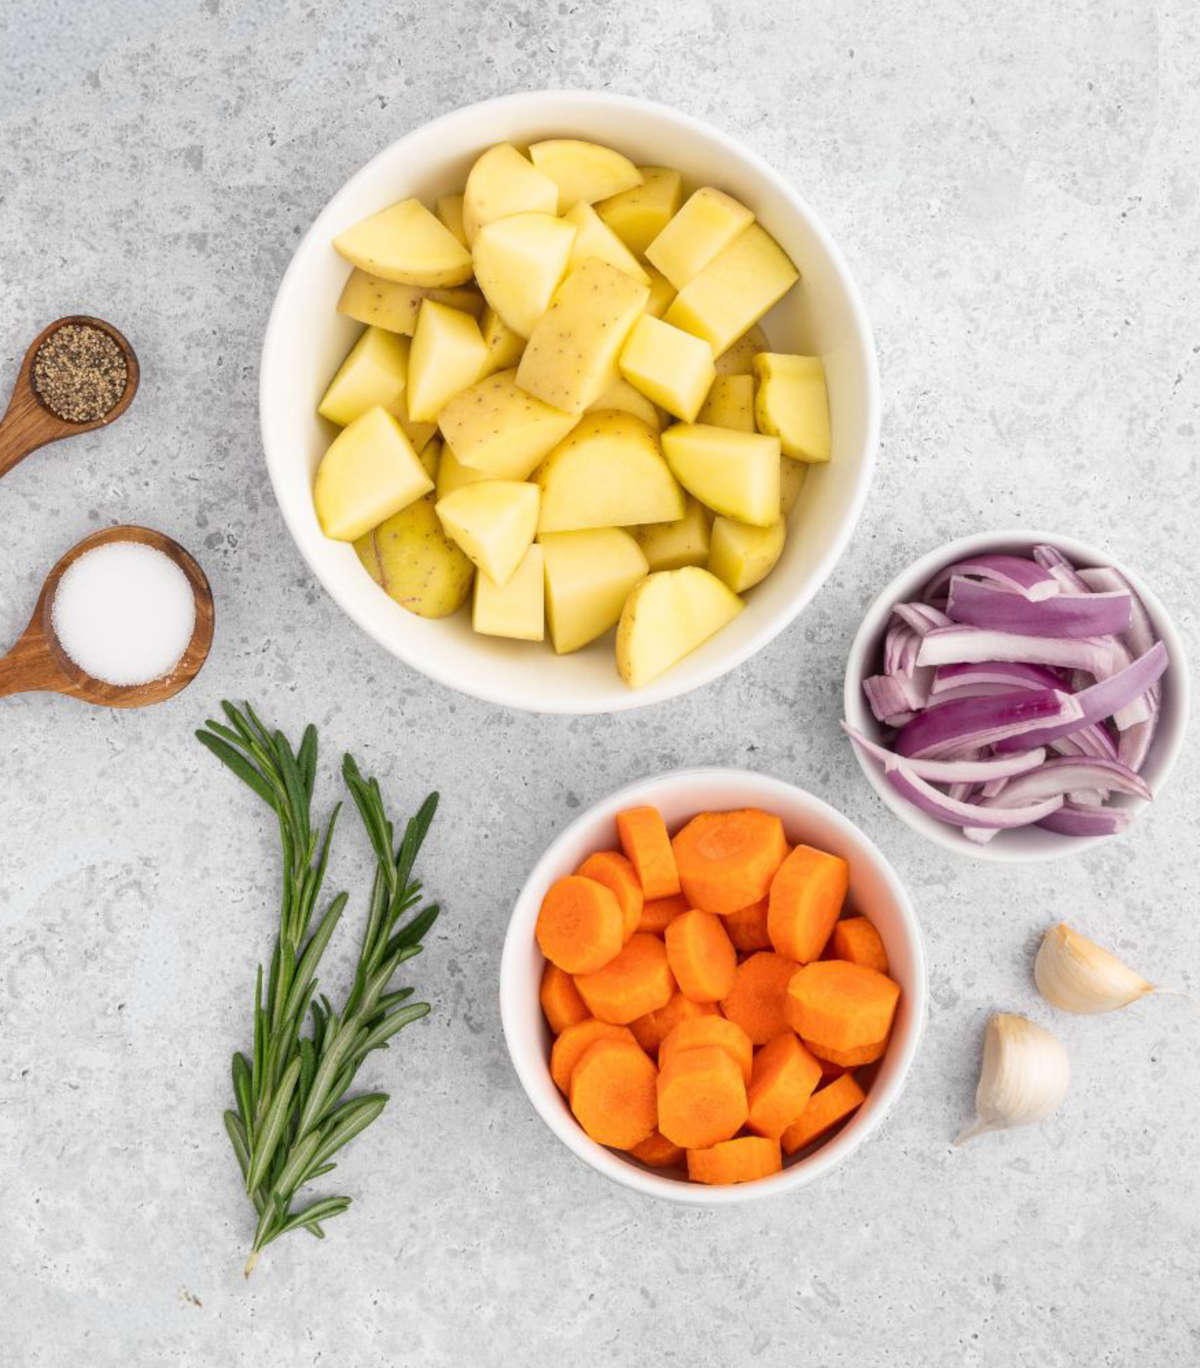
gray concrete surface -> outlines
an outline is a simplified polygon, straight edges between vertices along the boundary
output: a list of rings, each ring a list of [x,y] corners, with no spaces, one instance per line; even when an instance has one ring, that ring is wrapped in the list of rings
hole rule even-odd
[[[1199,1360],[1198,1017],[1168,998],[1099,1020],[1056,1018],[1031,990],[1030,955],[1045,924],[1065,916],[1165,983],[1199,991],[1195,815],[1200,792],[1194,748],[1152,812],[1127,839],[1060,865],[1001,869],[953,857],[911,836],[867,790],[836,731],[843,658],[865,601],[914,553],[967,530],[1030,523],[1093,538],[1144,570],[1194,642],[1200,331],[1200,21],[1189,3],[759,3],[261,3],[116,0],[82,6],[0,3],[0,369],[10,377],[30,336],[59,313],[94,310],[127,330],[145,365],[141,396],[119,428],[40,453],[0,483],[0,641],[16,637],[45,568],[82,533],[113,521],[142,520],[176,535],[203,559],[219,600],[219,632],[210,665],[194,689],[161,708],[123,716],[37,696],[0,703],[0,1361],[8,1368],[131,1365],[897,1365],[1186,1365]],[[879,476],[853,545],[805,617],[744,669],[681,702],[609,720],[523,717],[455,696],[393,662],[343,618],[306,572],[278,518],[259,451],[255,391],[259,342],[275,286],[298,236],[334,189],[381,145],[439,112],[500,91],[559,84],[613,88],[667,100],[740,136],[801,185],[854,263],[878,331],[886,404]],[[520,1092],[501,1040],[494,988],[507,911],[528,865],[577,808],[642,773],[700,761],[748,765],[806,784],[865,826],[907,879],[921,911],[932,969],[932,1019],[908,1090],[877,1139],[833,1177],[795,1198],[713,1214],[655,1205],[604,1183],[553,1141]],[[221,1126],[231,1048],[244,1044],[253,968],[273,919],[275,839],[261,813],[190,737],[223,695],[247,696],[287,728],[318,721],[329,757],[352,746],[402,807],[436,784],[445,800],[422,870],[448,910],[414,976],[438,1010],[367,1070],[396,1100],[338,1170],[356,1204],[319,1246],[298,1235],[273,1248],[248,1285],[239,1272],[251,1227]],[[1043,1127],[950,1147],[969,1108],[983,1023],[993,1008],[1023,1010],[1062,1033],[1076,1076],[1063,1112]],[[338,886],[362,874],[363,844],[347,825],[335,864]]]

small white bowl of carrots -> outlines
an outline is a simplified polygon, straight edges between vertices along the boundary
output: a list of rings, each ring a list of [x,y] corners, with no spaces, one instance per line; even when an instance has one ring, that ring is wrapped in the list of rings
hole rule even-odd
[[[926,975],[919,927],[907,895],[891,866],[863,832],[821,800],[783,781],[745,770],[698,769],[673,772],[630,785],[589,809],[555,839],[531,873],[512,914],[502,957],[500,995],[505,1038],[519,1079],[543,1121],[575,1154],[602,1174],[648,1196],[711,1206],[779,1193],[808,1184],[841,1162],[875,1130],[899,1095],[916,1052],[926,1005]]]

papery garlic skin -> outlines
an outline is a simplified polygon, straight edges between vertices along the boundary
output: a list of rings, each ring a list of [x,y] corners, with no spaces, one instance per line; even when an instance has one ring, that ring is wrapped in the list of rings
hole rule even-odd
[[[1062,1010],[1078,1014],[1102,1013],[1122,1008],[1154,991],[1154,986],[1133,971],[1108,951],[1073,930],[1064,922],[1045,932],[1035,961],[1034,976],[1038,989],[1046,1000]]]
[[[1023,1017],[999,1012],[990,1019],[986,1031],[981,1072],[976,1094],[976,1121],[956,1138],[956,1145],[984,1132],[1041,1121],[1054,1112],[1065,1097],[1070,1081],[1070,1062],[1063,1044],[1050,1032]]]

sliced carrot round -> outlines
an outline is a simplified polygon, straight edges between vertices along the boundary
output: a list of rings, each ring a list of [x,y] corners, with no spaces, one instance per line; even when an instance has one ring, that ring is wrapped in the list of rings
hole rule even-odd
[[[557,1087],[565,1093],[569,1092],[573,1071],[585,1052],[599,1040],[619,1040],[637,1044],[628,1028],[590,1018],[567,1027],[555,1040],[550,1057],[550,1073]]]
[[[549,961],[545,965],[540,985],[539,998],[543,1012],[552,1031],[557,1035],[569,1026],[586,1019],[590,1014],[575,986],[572,976]]]
[[[705,1149],[690,1149],[687,1154],[688,1175],[692,1181],[713,1185],[724,1185],[752,1181],[766,1177],[781,1170],[782,1160],[779,1140],[757,1136],[744,1136],[724,1141]]]
[[[704,1046],[678,1053],[660,1070],[658,1080],[658,1129],[669,1139],[687,1149],[704,1148],[733,1137],[745,1122],[747,1115],[746,1089],[741,1070],[727,1051],[717,1046]]]
[[[542,902],[535,929],[537,942],[546,958],[570,974],[590,973],[601,968],[617,954],[623,944],[623,919],[617,899],[610,889],[594,880],[574,875],[559,879],[549,888]]]
[[[823,1066],[832,1066],[839,1071],[861,1067],[876,1061],[885,1055],[890,1036],[879,1041],[862,1046],[845,1049],[840,1049],[809,1041],[804,1042],[807,1047]]]
[[[835,925],[830,940],[831,957],[863,965],[884,974],[888,973],[889,966],[886,951],[878,931],[868,918],[862,915],[840,919]]]
[[[763,1136],[778,1139],[799,1116],[821,1080],[821,1064],[789,1029],[756,1051],[748,1094],[748,1128]]]
[[[644,931],[660,934],[664,933],[668,924],[676,917],[689,910],[689,904],[681,893],[669,897],[644,901],[638,929]]]
[[[874,969],[840,960],[821,960],[799,967],[789,980],[786,1004],[787,1021],[801,1038],[823,1047],[825,1051],[853,1051],[884,1041],[889,1034],[900,993],[899,985]]]
[[[655,1130],[651,1135],[630,1149],[630,1155],[650,1167],[659,1168],[675,1166],[683,1163],[685,1156],[683,1148],[666,1139],[659,1131]]]
[[[664,936],[668,960],[680,991],[697,1002],[715,1002],[726,996],[732,988],[737,966],[737,956],[720,917],[714,914],[693,909],[674,919],[667,927]]]
[[[804,1148],[847,1117],[865,1100],[865,1095],[852,1074],[845,1073],[813,1094],[801,1115],[782,1135],[782,1149],[791,1155]]]
[[[602,1020],[624,1025],[665,1006],[676,992],[676,984],[669,967],[666,949],[661,939],[647,933],[635,933],[615,957],[600,969],[592,973],[576,975],[575,985],[592,1015]]]
[[[652,1057],[656,1055],[663,1041],[680,1022],[701,1016],[719,1016],[719,1011],[715,1004],[696,1003],[677,991],[665,1006],[642,1016],[628,1024],[641,1047]]]
[[[637,872],[645,899],[656,900],[673,896],[682,891],[670,839],[661,815],[654,807],[644,806],[625,810],[617,814],[616,823],[621,846]]]
[[[764,1045],[790,1025],[784,1012],[789,982],[797,968],[795,962],[770,952],[760,952],[751,956],[737,967],[733,988],[721,1004],[724,1015],[740,1025],[755,1045]]]
[[[643,1141],[654,1132],[657,1119],[656,1083],[658,1070],[634,1041],[600,1040],[589,1047],[574,1069],[570,1086],[570,1108],[587,1134],[600,1144],[627,1150]]]
[[[625,856],[615,851],[601,851],[589,856],[576,872],[580,876],[590,878],[606,886],[614,893],[623,916],[623,937],[626,942],[638,928],[642,914],[644,899],[640,883],[632,864]]]
[[[754,1050],[752,1042],[743,1029],[734,1022],[717,1014],[680,1021],[663,1041],[659,1050],[659,1067],[666,1067],[672,1057],[684,1051],[707,1046],[716,1046],[726,1050],[737,1065],[747,1086],[751,1081]]]
[[[763,898],[749,906],[723,916],[722,920],[726,931],[736,950],[743,952],[772,949],[768,928],[768,898]]]
[[[771,883],[768,916],[768,929],[773,946],[778,953],[803,964],[818,959],[837,922],[848,888],[849,865],[841,857],[798,844],[783,862]]]
[[[756,809],[701,813],[688,822],[672,841],[681,887],[694,908],[717,914],[733,913],[767,896],[773,877],[786,856],[787,844],[781,820],[776,816]]]

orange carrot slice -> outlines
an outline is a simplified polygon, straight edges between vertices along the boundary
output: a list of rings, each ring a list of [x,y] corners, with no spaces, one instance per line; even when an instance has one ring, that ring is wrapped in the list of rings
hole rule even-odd
[[[674,1028],[682,1021],[707,1015],[718,1016],[720,1011],[714,1004],[696,1003],[677,991],[665,1006],[642,1016],[628,1024],[639,1044],[652,1058],[657,1054],[662,1043]]]
[[[748,1094],[748,1128],[763,1136],[778,1139],[800,1115],[821,1080],[821,1064],[789,1029],[756,1051]]]
[[[641,886],[633,866],[623,855],[616,851],[602,851],[589,856],[576,872],[580,876],[590,878],[608,887],[615,895],[623,916],[623,938],[627,941],[638,928],[642,913],[644,900]]]
[[[876,928],[864,915],[840,919],[834,927],[830,941],[832,957],[866,966],[886,975],[889,968],[887,955],[881,938]]]
[[[553,1081],[562,1092],[568,1093],[573,1072],[585,1052],[599,1040],[620,1040],[637,1044],[628,1028],[589,1018],[566,1028],[555,1040],[550,1057],[550,1070]]]
[[[731,991],[737,967],[737,954],[720,918],[714,914],[692,909],[674,919],[666,928],[665,939],[667,957],[680,991],[696,1002],[717,1002]]]
[[[706,1148],[734,1136],[747,1118],[746,1090],[741,1071],[727,1051],[717,1046],[705,1046],[678,1053],[660,1070],[658,1080],[658,1129],[669,1139],[687,1149]]]
[[[848,888],[848,864],[840,857],[799,844],[781,865],[771,885],[769,901],[768,927],[771,940],[776,952],[803,964],[818,958],[836,923]]]
[[[679,894],[681,887],[670,840],[661,814],[653,807],[645,806],[626,810],[617,814],[616,823],[622,849],[636,870],[645,898],[655,900]]]
[[[676,917],[689,910],[689,904],[681,893],[669,897],[644,901],[638,930],[659,934],[665,932],[666,926]]]
[[[643,1141],[654,1132],[657,1116],[656,1087],[657,1069],[634,1041],[600,1040],[590,1046],[573,1070],[570,1087],[570,1108],[587,1134],[600,1144],[627,1150]]]
[[[794,961],[770,952],[760,952],[751,956],[738,966],[732,990],[721,1004],[724,1015],[741,1026],[755,1045],[764,1045],[790,1025],[785,1014],[788,985],[797,967]]]
[[[782,1134],[782,1148],[789,1156],[806,1147],[856,1110],[865,1099],[865,1095],[852,1074],[845,1073],[813,1094],[799,1118]]]
[[[713,1185],[724,1185],[753,1181],[781,1171],[782,1159],[779,1140],[756,1136],[744,1136],[724,1141],[705,1149],[692,1149],[687,1152],[688,1177],[693,1181]]]
[[[787,1021],[801,1038],[823,1048],[822,1053],[853,1051],[885,1041],[890,1031],[900,993],[899,985],[874,969],[840,960],[821,960],[799,967],[789,981],[786,1000]]]
[[[839,1072],[867,1065],[880,1059],[886,1051],[889,1038],[885,1038],[877,1042],[862,1046],[843,1050],[810,1041],[803,1042],[824,1066],[832,1065]]]
[[[655,1130],[651,1135],[630,1149],[630,1155],[650,1167],[661,1168],[679,1165],[684,1161],[685,1153],[683,1148],[666,1139],[659,1131]]]
[[[715,1046],[725,1049],[738,1066],[745,1084],[749,1086],[752,1073],[753,1045],[743,1029],[734,1022],[715,1014],[711,1016],[701,1016],[681,1021],[662,1042],[659,1051],[659,1068],[665,1068],[673,1056],[687,1050],[708,1046]]]
[[[556,1036],[569,1026],[587,1019],[589,1013],[575,986],[572,977],[553,963],[547,961],[541,980],[539,997],[543,1012],[552,1031]]]
[[[772,949],[768,928],[768,898],[763,898],[749,906],[724,915],[722,919],[727,933],[734,947],[740,952],[750,952]]]
[[[557,880],[546,893],[539,912],[535,930],[537,942],[546,958],[568,973],[576,974],[593,972],[609,962],[621,950],[623,919],[617,899],[610,889],[592,879],[569,876]]]
[[[666,1006],[676,991],[676,984],[669,967],[666,949],[661,939],[647,933],[635,933],[615,957],[601,968],[591,973],[575,975],[576,987],[592,1015],[601,1020],[623,1025]]]
[[[786,853],[786,839],[780,818],[757,809],[701,813],[688,822],[672,841],[681,887],[694,908],[717,914],[732,913],[766,896]]]

